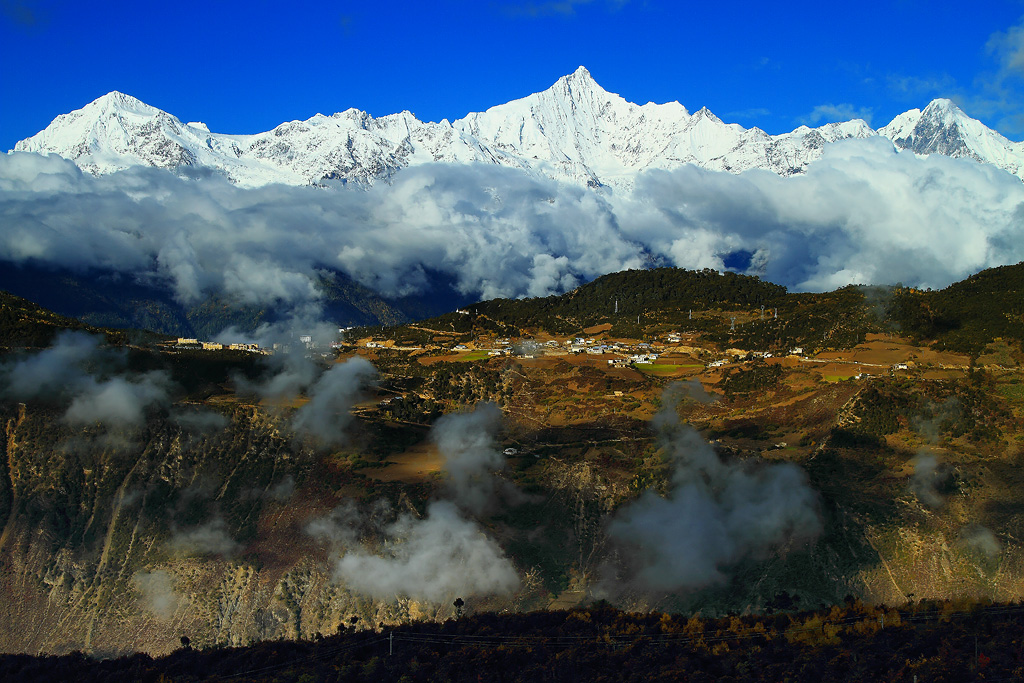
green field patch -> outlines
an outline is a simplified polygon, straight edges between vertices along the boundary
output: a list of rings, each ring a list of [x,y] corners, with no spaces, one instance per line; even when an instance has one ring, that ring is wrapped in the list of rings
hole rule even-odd
[[[483,360],[488,358],[488,350],[475,350],[470,352],[463,356],[458,357],[456,360],[459,361],[474,361]]]
[[[684,365],[668,364],[642,363],[635,363],[634,365],[638,370],[655,373],[671,373],[681,369],[696,368],[703,368],[703,364],[688,364]]]

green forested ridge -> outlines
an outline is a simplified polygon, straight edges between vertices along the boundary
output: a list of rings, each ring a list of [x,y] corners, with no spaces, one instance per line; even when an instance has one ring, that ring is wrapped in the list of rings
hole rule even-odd
[[[610,323],[612,336],[644,338],[669,330],[701,333],[708,341],[749,349],[782,350],[799,345],[810,351],[854,346],[869,332],[905,333],[920,341],[955,351],[978,353],[993,339],[1024,340],[1024,263],[985,270],[942,290],[922,292],[900,286],[849,286],[825,293],[788,293],[785,288],[750,276],[706,270],[695,271],[673,268],[622,271],[601,277],[566,294],[533,299],[496,299],[469,306],[476,319],[456,315],[422,322],[425,327],[454,332],[469,332],[474,321],[479,329],[500,334],[527,334],[540,330],[556,334],[574,334],[596,324]]]
[[[990,341],[997,338],[1024,342],[1024,263],[987,269],[938,291],[921,291],[896,287],[888,318],[902,331],[920,340],[935,341],[939,347],[962,352],[977,353]]]
[[[924,292],[903,287],[846,287],[827,293],[788,293],[786,288],[755,277],[707,269],[699,271],[671,268],[624,271],[605,275],[566,294],[532,299],[495,299],[471,305],[472,317],[451,313],[424,321],[424,326],[441,332],[469,333],[476,329],[502,336],[517,336],[538,329],[557,334],[574,334],[595,324],[612,323],[611,335],[637,339],[671,329],[698,332],[719,344],[770,350],[802,345],[810,350],[848,346],[861,340],[866,332],[891,330],[952,350],[977,353],[992,339],[1024,340],[1024,263],[985,270],[942,290]],[[0,268],[0,286],[21,294],[31,293],[42,305],[96,326],[148,329],[167,334],[210,338],[229,324],[248,329],[276,318],[269,307],[241,306],[215,297],[184,307],[167,291],[114,274],[53,273],[31,267]],[[388,300],[338,274],[324,272],[318,285],[324,293],[324,317],[343,323],[399,325],[443,311],[447,303],[442,293]],[[422,344],[431,333],[411,327],[401,327],[407,340]],[[370,326],[354,332],[363,335],[373,332]]]
[[[471,334],[474,330],[501,336],[521,336],[543,331],[555,334],[581,334],[584,329],[601,324],[611,324],[610,335],[627,338],[650,338],[667,331],[694,332],[717,344],[753,349],[787,350],[794,346],[803,346],[810,350],[845,347],[863,340],[865,332],[882,330],[879,312],[872,302],[877,292],[853,286],[827,293],[791,294],[784,288],[755,277],[709,270],[696,271],[674,268],[644,269],[608,274],[565,294],[531,299],[495,299],[468,306],[471,316],[451,314],[394,329],[390,334],[419,343],[427,342],[433,333]],[[373,335],[371,327],[353,330],[354,337]]]
[[[650,324],[651,319],[673,312],[676,318],[692,309],[703,310],[723,305],[770,306],[784,297],[786,289],[781,286],[729,272],[723,273],[708,269],[697,271],[673,268],[658,268],[649,270],[630,270],[606,275],[563,295],[521,300],[495,299],[474,305],[471,310],[494,320],[513,323],[521,327],[538,327],[554,332],[570,332],[602,322],[612,322],[627,330],[639,315],[643,326]]]

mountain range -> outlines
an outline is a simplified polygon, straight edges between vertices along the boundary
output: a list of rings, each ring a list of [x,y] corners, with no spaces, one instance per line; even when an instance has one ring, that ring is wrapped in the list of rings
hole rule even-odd
[[[239,186],[256,187],[274,183],[293,185],[368,185],[387,181],[404,168],[427,163],[486,163],[518,168],[534,176],[587,186],[629,191],[637,174],[648,169],[672,169],[690,163],[710,170],[737,173],[758,167],[785,176],[802,173],[809,163],[819,158],[826,143],[849,138],[886,137],[898,148],[921,155],[940,154],[992,164],[1024,179],[1024,143],[1011,141],[966,114],[949,99],[935,99],[924,108],[903,112],[877,131],[859,119],[812,128],[803,126],[779,135],[724,122],[704,107],[691,115],[679,102],[637,105],[603,89],[583,66],[545,90],[454,121],[422,122],[408,111],[376,118],[355,108],[328,116],[318,114],[307,120],[286,122],[267,132],[244,135],[213,133],[204,123],[188,123],[126,94],[111,92],[75,111],[58,116],[45,130],[16,144],[14,151],[59,154],[96,176],[136,166],[213,170]]]

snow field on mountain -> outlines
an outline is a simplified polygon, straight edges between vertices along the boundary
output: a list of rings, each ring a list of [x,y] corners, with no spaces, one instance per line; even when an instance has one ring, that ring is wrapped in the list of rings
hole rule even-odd
[[[550,89],[451,122],[423,123],[408,111],[376,118],[356,109],[282,124],[270,131],[251,135],[224,135],[184,124],[175,117],[122,93],[110,93],[74,112],[57,117],[44,131],[15,145],[18,151],[59,154],[95,174],[105,174],[141,164],[170,169],[197,168],[214,170],[239,186],[356,184],[363,187],[390,181],[403,169],[428,163],[485,163],[520,169],[532,175],[589,187],[605,186],[621,193],[630,191],[638,173],[653,169],[671,170],[691,163],[710,170],[736,173],[758,168],[786,176],[802,173],[829,143],[848,138],[885,137],[920,154],[937,153],[991,163],[1014,174],[1024,174],[1024,144],[1011,142],[968,116],[947,100],[936,100],[922,111],[912,110],[896,117],[889,125],[876,132],[860,120],[805,127],[777,136],[723,122],[705,108],[691,115],[677,102],[637,105],[601,88],[582,66],[574,73],[559,79]]]

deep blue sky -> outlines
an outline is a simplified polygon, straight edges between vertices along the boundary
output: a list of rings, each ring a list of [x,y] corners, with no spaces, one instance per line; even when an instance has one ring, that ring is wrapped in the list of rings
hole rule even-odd
[[[58,114],[68,112],[113,89],[131,94],[186,121],[202,120],[216,133],[255,133],[285,121],[357,107],[377,116],[408,109],[424,120],[454,119],[549,87],[557,78],[584,64],[603,87],[637,103],[678,100],[692,112],[705,105],[722,119],[780,134],[802,123],[815,124],[861,116],[878,128],[897,114],[941,96],[954,98],[969,114],[1017,141],[1024,136],[1024,0],[996,0],[946,6],[917,0],[870,3],[679,2],[674,0],[506,1],[470,0],[286,3],[217,1],[205,4],[43,0],[0,0],[0,150],[42,129]]]

